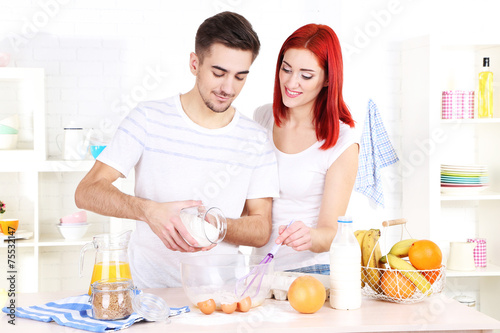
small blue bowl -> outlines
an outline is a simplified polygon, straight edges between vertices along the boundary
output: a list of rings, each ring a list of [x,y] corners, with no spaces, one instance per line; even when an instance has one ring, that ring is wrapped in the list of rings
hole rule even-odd
[[[91,153],[95,160],[99,155],[106,147],[106,145],[91,145],[90,148]]]

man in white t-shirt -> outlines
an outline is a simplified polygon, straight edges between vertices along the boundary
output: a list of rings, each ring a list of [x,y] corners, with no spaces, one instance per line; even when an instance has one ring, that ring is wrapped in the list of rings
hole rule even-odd
[[[179,213],[182,208],[202,203],[207,206],[220,208],[227,218],[227,235],[222,243],[202,249],[214,253],[238,253],[238,245],[261,247],[268,242],[270,236],[272,198],[279,195],[276,158],[264,128],[235,110],[231,105],[243,87],[251,65],[258,54],[260,43],[249,22],[239,14],[224,11],[206,20],[199,27],[196,37],[195,52],[190,55],[190,70],[196,78],[195,86],[189,92],[161,100],[140,103],[121,123],[112,141],[99,156],[94,166],[79,184],[75,194],[76,206],[104,215],[137,220],[136,229],[128,246],[133,280],[139,288],[180,287],[180,260],[201,249],[188,245],[195,243],[180,220]],[[112,185],[115,180],[128,174],[134,168],[135,172],[135,196],[127,195]]]

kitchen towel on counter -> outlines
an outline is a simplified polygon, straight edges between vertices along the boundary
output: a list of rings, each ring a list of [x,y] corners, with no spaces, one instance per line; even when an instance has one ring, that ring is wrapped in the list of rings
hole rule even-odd
[[[89,295],[85,294],[79,296],[69,297],[39,306],[32,306],[16,308],[16,317],[22,318],[26,318],[44,322],[49,322],[54,321],[60,325],[95,332],[101,332],[114,331],[124,329],[130,326],[136,322],[144,320],[143,317],[134,312],[132,315],[125,319],[119,320],[99,320],[91,318],[92,310],[92,306],[89,300]],[[170,308],[170,316],[174,316],[191,311],[188,306],[178,308]],[[5,307],[1,310],[9,315],[10,309]]]
[[[384,207],[384,200],[381,179],[380,169],[393,164],[399,160],[387,134],[377,107],[375,103],[370,99],[368,103],[368,109],[361,138],[358,171],[355,184],[355,190],[365,195],[375,201],[375,203]]]

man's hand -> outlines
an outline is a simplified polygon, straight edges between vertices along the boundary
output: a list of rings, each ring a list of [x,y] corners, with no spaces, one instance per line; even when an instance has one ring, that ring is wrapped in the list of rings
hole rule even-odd
[[[179,217],[181,209],[192,206],[201,205],[202,201],[186,200],[187,201],[182,201],[159,203],[151,201],[146,212],[146,221],[154,233],[160,238],[167,248],[174,251],[189,252],[193,252],[202,250],[205,251],[212,248],[216,245],[214,244],[208,247],[199,248],[195,239],[191,236]]]

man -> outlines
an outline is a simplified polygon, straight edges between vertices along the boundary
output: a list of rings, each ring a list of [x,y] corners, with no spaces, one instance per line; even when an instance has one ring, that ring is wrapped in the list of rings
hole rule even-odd
[[[179,218],[180,209],[202,203],[220,208],[227,217],[227,233],[223,243],[201,249],[212,253],[237,253],[239,245],[260,247],[267,243],[270,237],[272,198],[279,194],[276,160],[270,143],[263,128],[234,109],[231,105],[242,89],[251,65],[258,54],[260,43],[249,22],[239,14],[224,11],[204,21],[197,31],[194,53],[190,55],[190,70],[196,78],[195,86],[189,92],[162,100],[141,103],[123,120],[112,142],[99,156],[94,166],[79,184],[75,194],[77,207],[105,215],[137,220],[136,229],[129,244],[129,254],[134,282],[139,288],[176,287],[181,285],[179,267],[180,259],[200,249],[187,245],[185,239],[191,244],[195,243]],[[112,185],[115,180],[128,174],[135,167],[135,196],[124,194]]]

